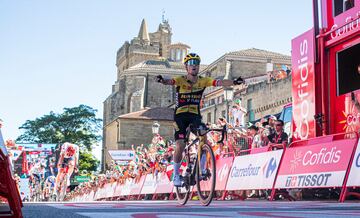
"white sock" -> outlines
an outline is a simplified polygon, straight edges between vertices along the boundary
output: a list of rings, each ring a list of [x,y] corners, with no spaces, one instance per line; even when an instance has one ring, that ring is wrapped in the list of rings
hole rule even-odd
[[[174,167],[174,175],[177,176],[179,175],[179,171],[181,164],[182,163],[175,163],[175,161],[173,165]]]
[[[206,155],[204,152],[201,156],[200,163],[201,171],[203,171],[205,167],[206,161]]]

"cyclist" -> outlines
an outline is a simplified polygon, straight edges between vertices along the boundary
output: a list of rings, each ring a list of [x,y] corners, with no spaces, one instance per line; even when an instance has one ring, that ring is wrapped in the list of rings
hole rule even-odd
[[[48,199],[54,192],[55,180],[56,179],[55,176],[52,175],[47,177],[44,183],[43,193],[44,197],[44,199]]]
[[[56,192],[61,189],[59,182],[63,180],[64,175],[67,174],[66,183],[65,185],[67,186],[69,181],[68,179],[69,179],[74,171],[77,172],[78,159],[79,155],[79,149],[77,145],[69,143],[64,143],[61,148],[59,160],[57,165],[58,171],[58,173],[56,177],[54,190]]]
[[[226,87],[243,83],[245,81],[240,77],[234,80],[223,79],[213,79],[209,77],[204,77],[198,76],[201,61],[200,56],[194,53],[189,53],[184,59],[184,64],[188,75],[168,79],[164,78],[159,74],[156,78],[157,82],[167,85],[172,85],[176,86],[176,105],[174,119],[176,147],[174,155],[174,178],[173,182],[175,186],[182,186],[182,180],[179,174],[179,170],[181,165],[182,153],[185,147],[185,141],[186,129],[191,123],[197,126],[204,126],[201,120],[200,105],[202,94],[206,87],[215,86],[222,86]],[[204,160],[201,160],[201,165],[204,166]]]

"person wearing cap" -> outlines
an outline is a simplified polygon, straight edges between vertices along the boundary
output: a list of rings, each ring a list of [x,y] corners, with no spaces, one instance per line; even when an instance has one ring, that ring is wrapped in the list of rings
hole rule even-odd
[[[276,120],[275,123],[275,132],[272,134],[268,135],[268,136],[263,138],[263,139],[265,143],[269,143],[269,145],[272,145],[275,151],[278,148],[283,148],[287,146],[288,141],[288,137],[287,133],[285,133],[283,128],[284,124],[285,123],[281,120]]]
[[[244,119],[247,112],[246,109],[241,106],[241,100],[239,99],[235,99],[234,102],[234,104],[230,111],[229,110],[230,124],[234,127],[244,127],[245,125],[245,119]]]

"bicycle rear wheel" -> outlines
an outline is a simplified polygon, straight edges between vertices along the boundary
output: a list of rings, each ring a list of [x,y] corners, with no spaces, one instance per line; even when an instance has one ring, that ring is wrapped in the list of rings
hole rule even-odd
[[[202,158],[206,158],[206,161],[204,165],[204,170],[200,170],[199,164],[197,164],[196,169],[196,183],[197,191],[200,201],[204,206],[208,206],[211,202],[213,198],[215,192],[216,178],[216,168],[215,157],[212,148],[207,144],[203,144],[201,148],[201,153],[200,157]],[[200,162],[203,160],[197,160]]]
[[[186,176],[186,170],[184,170],[181,175],[183,176],[184,182],[184,186],[182,187],[175,187],[176,195],[177,195],[177,199],[179,204],[184,205],[186,204],[190,196],[190,192],[191,188],[190,183],[190,177],[188,176]],[[189,155],[185,155],[184,160],[185,158],[186,168],[189,166]]]

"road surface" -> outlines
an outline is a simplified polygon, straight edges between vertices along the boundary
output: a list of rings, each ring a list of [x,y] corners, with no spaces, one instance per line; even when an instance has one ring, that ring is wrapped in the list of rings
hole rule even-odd
[[[68,218],[72,217],[109,218],[129,217],[136,218],[155,218],[170,217],[174,218],[179,217],[183,218],[186,217],[283,217],[331,217],[335,218],[344,217],[360,217],[360,202],[348,202],[344,203],[330,202],[299,201],[295,202],[281,201],[271,202],[270,201],[214,201],[209,207],[202,207],[198,201],[191,201],[185,206],[178,205],[176,201],[119,201],[113,202],[63,203],[25,203],[23,210],[24,217],[30,217],[39,218],[43,217],[52,218],[63,217]]]

